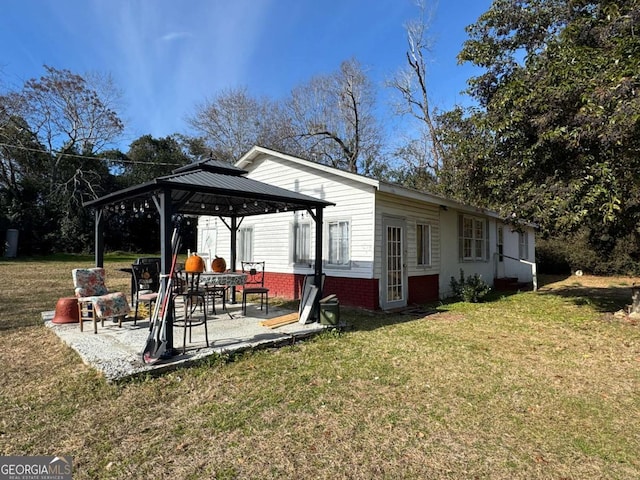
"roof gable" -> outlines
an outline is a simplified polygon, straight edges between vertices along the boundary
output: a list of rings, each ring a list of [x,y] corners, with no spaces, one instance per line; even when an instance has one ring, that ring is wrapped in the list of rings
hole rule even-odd
[[[349,172],[340,169],[297,157],[273,150],[258,146],[254,146],[251,150],[244,155],[241,159],[236,162],[235,166],[239,168],[244,169],[251,166],[254,161],[263,156],[275,157],[290,163],[303,166],[313,170],[321,171],[360,183],[378,188],[380,183],[378,180]]]
[[[239,168],[251,170],[253,164],[259,159],[266,157],[279,159],[285,162],[338,176],[365,185],[372,186],[378,191],[399,197],[433,204],[443,207],[455,209],[460,211],[484,215],[495,218],[502,218],[496,212],[486,209],[465,204],[433,194],[405,187],[401,185],[374,179],[335,168],[330,166],[324,165],[263,147],[255,146],[234,165]]]

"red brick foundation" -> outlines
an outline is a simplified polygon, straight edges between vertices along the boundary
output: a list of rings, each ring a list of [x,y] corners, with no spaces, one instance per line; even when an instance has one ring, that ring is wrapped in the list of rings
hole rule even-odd
[[[336,294],[341,305],[358,307],[370,310],[376,310],[380,308],[379,303],[379,283],[378,279],[347,278],[339,277],[330,277],[328,276],[325,281],[324,295]]]
[[[371,310],[376,310],[380,308],[379,301],[379,279],[350,278],[326,276],[323,295],[336,294],[341,305],[359,307]],[[268,272],[265,276],[265,286],[270,289],[270,296],[288,299],[300,299],[305,275]],[[439,275],[426,275],[408,278],[408,304],[422,304],[437,301],[439,297]]]
[[[359,307],[372,310],[379,309],[378,295],[379,295],[378,279],[349,278],[327,276],[325,280],[323,295],[337,294],[341,305]],[[296,274],[267,272],[265,276],[265,286],[270,289],[270,296],[288,299],[300,299],[305,275]]]
[[[408,282],[408,304],[423,304],[439,300],[439,275],[429,275],[409,277]]]

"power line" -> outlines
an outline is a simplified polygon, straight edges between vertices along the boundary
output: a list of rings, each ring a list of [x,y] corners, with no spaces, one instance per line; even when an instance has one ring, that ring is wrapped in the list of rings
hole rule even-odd
[[[37,153],[52,154],[75,158],[82,159],[100,160],[103,161],[119,163],[134,164],[156,166],[180,166],[176,163],[158,162],[151,162],[137,161],[129,159],[110,159],[102,157],[89,156],[69,153],[53,150],[49,151],[18,145],[4,143],[0,141],[0,146],[28,151]]]

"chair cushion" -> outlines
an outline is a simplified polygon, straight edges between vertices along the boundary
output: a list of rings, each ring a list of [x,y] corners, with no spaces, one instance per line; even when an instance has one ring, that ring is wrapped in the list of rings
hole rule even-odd
[[[104,268],[89,268],[85,269],[73,269],[72,274],[75,290],[75,295],[78,297],[85,297],[103,295],[107,294],[108,290],[105,285],[105,272]]]
[[[91,302],[93,306],[94,311],[97,318],[102,318],[124,316],[130,312],[130,307],[127,301],[125,294],[121,292],[115,292],[104,295],[96,296],[79,297],[77,301],[86,302]]]

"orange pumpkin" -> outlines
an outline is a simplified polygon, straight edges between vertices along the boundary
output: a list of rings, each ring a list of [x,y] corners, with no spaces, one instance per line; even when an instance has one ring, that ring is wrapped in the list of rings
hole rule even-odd
[[[211,265],[213,272],[217,273],[221,273],[225,271],[226,269],[226,261],[221,257],[215,256],[215,259],[212,261],[212,265]]]
[[[193,272],[200,273],[204,271],[205,267],[205,263],[202,257],[198,256],[197,254],[193,254],[187,258],[185,263],[184,270],[188,272]]]

